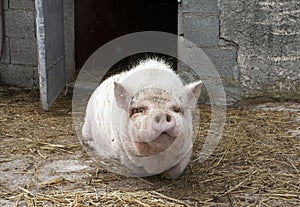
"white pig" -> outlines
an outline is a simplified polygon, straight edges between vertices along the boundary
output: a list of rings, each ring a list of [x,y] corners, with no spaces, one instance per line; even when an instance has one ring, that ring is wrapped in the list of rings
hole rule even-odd
[[[90,98],[86,110],[86,114],[82,130],[82,134],[97,155],[111,171],[128,176],[148,176],[162,173],[163,176],[169,178],[176,178],[184,171],[191,157],[193,141],[192,132],[192,119],[191,110],[195,107],[201,92],[202,82],[200,81],[184,85],[180,79],[171,68],[168,64],[161,60],[153,59],[148,59],[141,62],[130,70],[113,76],[105,80],[94,92]]]

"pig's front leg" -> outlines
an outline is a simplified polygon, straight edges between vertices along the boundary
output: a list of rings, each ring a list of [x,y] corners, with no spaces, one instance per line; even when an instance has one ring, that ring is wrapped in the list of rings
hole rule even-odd
[[[177,178],[184,170],[187,166],[190,160],[192,153],[192,148],[187,154],[179,163],[172,167],[168,170],[162,173],[162,177],[168,178],[171,179]]]

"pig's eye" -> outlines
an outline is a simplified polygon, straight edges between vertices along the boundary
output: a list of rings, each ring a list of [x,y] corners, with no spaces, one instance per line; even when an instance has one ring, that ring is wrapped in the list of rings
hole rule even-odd
[[[144,113],[149,109],[146,107],[135,107],[137,108],[132,108],[130,112],[130,116],[131,116],[138,113]]]
[[[182,113],[182,111],[180,107],[174,106],[173,106],[171,110],[175,112],[176,113]]]

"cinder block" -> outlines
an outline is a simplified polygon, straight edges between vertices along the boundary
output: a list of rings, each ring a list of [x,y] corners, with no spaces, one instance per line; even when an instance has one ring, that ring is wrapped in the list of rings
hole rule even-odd
[[[210,96],[206,88],[205,83],[212,82],[216,82],[216,83],[220,82],[213,79],[206,79],[203,77],[197,75],[191,68],[184,64],[180,62],[178,65],[179,75],[181,78],[185,83],[189,83],[197,80],[201,80],[204,82],[204,86],[201,92],[201,96],[199,100],[199,103],[210,103],[214,100],[210,100]],[[226,104],[233,104],[237,101],[243,99],[244,95],[239,82],[231,82],[227,80],[230,80],[225,78],[221,78],[222,84],[224,88],[224,91],[226,95]],[[214,96],[218,95],[218,92],[212,93],[214,94],[210,94]]]
[[[243,95],[242,90],[240,86],[240,82],[239,78],[240,74],[239,68],[237,64],[237,49],[233,46],[229,46],[225,47],[221,47],[209,48],[202,49],[203,51],[208,57],[214,65],[216,70],[219,75],[225,90],[226,96],[226,104],[232,104],[236,101],[242,99]],[[185,83],[189,83],[197,80],[210,81],[214,81],[218,77],[209,77],[206,72],[209,68],[204,68],[203,64],[198,72],[199,74],[188,66],[181,62],[178,62],[178,71],[180,76],[184,81]],[[203,93],[202,91],[201,96],[200,103],[209,103],[209,96],[207,91],[204,87]]]
[[[9,38],[5,38],[4,46],[3,51],[2,57],[1,59],[1,63],[6,63],[6,64],[10,63],[10,43]]]
[[[35,1],[33,0],[9,0],[9,8],[16,9],[28,10],[33,11],[35,10]]]
[[[299,14],[300,6],[299,1],[277,1],[273,0],[267,1],[261,1],[251,0],[247,1],[233,0],[228,1],[221,1],[220,19],[221,37],[229,42],[233,42],[239,45],[239,64],[241,73],[240,78],[241,87],[245,93],[245,97],[252,98],[258,97],[300,99],[299,87],[300,77],[299,69],[300,59],[299,47],[300,43],[300,33]]]
[[[200,80],[201,78],[198,73],[200,73],[200,71],[194,71],[192,68],[181,61],[178,60],[177,67],[177,72],[182,81],[186,84]]]
[[[38,82],[35,82],[39,79],[36,77],[34,77],[38,74],[34,72],[37,71],[37,67],[26,66],[22,65],[15,65],[13,66],[16,74],[15,75],[15,81],[17,86],[26,87],[35,88],[38,86]]]
[[[178,63],[178,71],[184,75],[184,79],[189,82],[197,80],[197,73],[200,79],[209,75],[210,76],[214,77],[214,73],[208,74],[210,70],[215,69],[221,79],[226,81],[230,83],[238,83],[240,74],[239,68],[237,62],[237,49],[231,45],[226,47],[201,48],[202,50],[207,57],[203,56],[201,57],[191,53],[187,52],[187,54],[182,56],[187,56],[192,63],[192,64],[196,65],[194,69],[199,71],[194,71],[190,68],[186,68],[185,64],[180,61]],[[210,62],[206,60],[208,58],[212,63],[215,68],[211,68]]]
[[[241,87],[239,83],[237,84],[231,84],[225,83],[223,84],[226,96],[226,103],[230,105],[235,103],[240,100],[244,98],[244,92],[243,92]]]
[[[14,85],[15,81],[14,75],[15,76],[14,72],[9,68],[9,64],[0,64],[0,85]]]
[[[3,3],[3,9],[6,10],[8,9],[8,0],[4,0]]]
[[[9,9],[3,13],[5,13],[5,24],[6,36],[11,37],[29,37],[34,38],[35,36],[35,13],[31,11],[19,10],[15,10]]]
[[[239,78],[239,73],[237,63],[237,50],[235,47],[231,46],[229,47],[209,48],[204,48],[202,49],[210,59],[214,65],[218,72],[221,78],[226,79],[231,81],[229,82],[237,82]]]
[[[10,48],[11,58],[11,62],[15,64],[23,64],[36,65],[38,64],[37,55],[37,40],[34,38],[24,38],[20,39],[16,38],[11,38],[10,41]]]
[[[37,67],[20,65],[12,64],[1,64],[0,67],[0,83],[2,84],[15,86],[22,87],[37,88],[38,86]]]
[[[185,14],[183,16],[183,25],[184,37],[194,43],[198,46],[217,46],[219,41],[219,20],[217,16],[213,16],[201,17],[193,15]]]
[[[204,14],[212,14],[217,15],[219,10],[218,7],[218,0],[182,0],[181,7],[182,5],[182,11],[185,12],[196,12]]]

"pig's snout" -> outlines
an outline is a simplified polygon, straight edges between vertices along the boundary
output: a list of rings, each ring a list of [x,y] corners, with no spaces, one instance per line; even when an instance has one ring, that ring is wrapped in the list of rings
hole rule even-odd
[[[153,129],[157,131],[162,133],[164,132],[168,132],[172,131],[175,127],[176,126],[176,122],[175,118],[167,113],[160,112],[160,113],[154,115],[151,120],[151,125]]]

